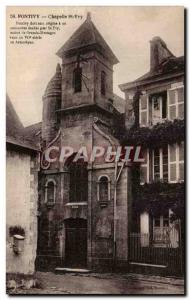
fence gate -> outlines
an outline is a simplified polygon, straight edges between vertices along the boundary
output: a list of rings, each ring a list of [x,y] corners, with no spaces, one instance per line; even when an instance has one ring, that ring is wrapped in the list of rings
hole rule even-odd
[[[183,272],[183,253],[181,244],[178,237],[175,236],[175,231],[170,231],[169,234],[167,233],[161,235],[157,234],[157,235],[151,238],[149,234],[133,233],[129,233],[129,259],[130,267],[131,271],[136,272],[148,273],[164,275],[169,275],[182,276]]]

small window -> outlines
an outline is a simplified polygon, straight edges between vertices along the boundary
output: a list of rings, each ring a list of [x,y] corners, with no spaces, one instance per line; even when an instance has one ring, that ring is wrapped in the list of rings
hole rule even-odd
[[[166,210],[165,214],[159,215],[153,217],[153,242],[161,247],[163,246],[163,247],[170,242],[170,239],[168,233],[170,223],[169,220],[169,212],[170,211]]]
[[[56,189],[56,182],[55,184],[54,180],[50,180],[48,181],[47,182],[45,188],[45,202],[49,205],[53,205],[55,203]]]
[[[163,180],[161,181],[168,182],[168,148],[166,145],[164,148],[156,149],[153,150],[153,180],[158,181]]]
[[[163,93],[156,94],[151,96],[152,108],[152,124],[154,124],[162,122],[162,120],[166,118],[167,114],[167,93],[165,92],[161,92]]]
[[[82,88],[82,69],[81,67],[78,67],[74,70],[73,75],[73,85],[74,91],[75,93],[80,92],[81,92]]]
[[[106,92],[106,74],[103,70],[101,73],[101,94],[105,96]]]
[[[110,181],[108,176],[104,175],[100,177],[98,181],[98,201],[100,201],[102,203],[107,203],[110,199]]]

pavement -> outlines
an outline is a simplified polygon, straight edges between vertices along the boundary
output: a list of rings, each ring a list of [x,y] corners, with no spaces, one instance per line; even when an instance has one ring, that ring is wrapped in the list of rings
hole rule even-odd
[[[78,294],[89,295],[96,295],[100,294],[109,295],[113,294],[118,295],[184,295],[184,280],[182,279],[164,277],[133,274],[101,274],[93,273],[85,274],[73,273],[57,274],[49,272],[37,272],[36,275],[37,280],[39,283],[39,288],[21,289],[16,289],[12,294],[47,294],[51,295],[55,294],[80,295]]]

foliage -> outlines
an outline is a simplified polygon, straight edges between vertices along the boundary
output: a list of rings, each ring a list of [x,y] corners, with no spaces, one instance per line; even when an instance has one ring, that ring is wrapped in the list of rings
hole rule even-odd
[[[180,142],[184,140],[185,134],[184,124],[184,120],[181,120],[177,119],[173,121],[168,120],[163,123],[159,123],[155,125],[152,127],[137,127],[135,126],[129,129],[126,133],[123,139],[122,143],[124,146],[129,145],[140,145],[143,147],[155,148],[161,146],[168,144],[171,144],[176,142]]]
[[[147,184],[141,185],[137,185],[134,194],[134,200],[133,204],[135,210],[141,212],[145,210],[149,212],[153,215],[156,213],[160,213],[164,212],[167,208],[171,208],[173,212],[173,220],[178,219],[182,219],[184,216],[184,196],[185,192],[184,187],[184,183],[177,183],[173,184],[161,182],[155,182]]]

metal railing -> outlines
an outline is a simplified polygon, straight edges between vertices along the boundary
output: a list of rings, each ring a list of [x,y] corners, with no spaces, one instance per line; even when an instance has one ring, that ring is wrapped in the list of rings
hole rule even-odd
[[[179,233],[178,235],[174,229],[169,232],[161,233],[155,233],[152,236],[148,234],[136,233],[129,233],[129,259],[131,262],[135,262],[147,264],[151,264],[161,266],[166,268],[167,272],[171,273],[176,272],[177,274],[181,274],[183,269],[183,256],[181,244],[179,240]]]

